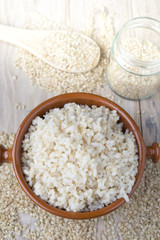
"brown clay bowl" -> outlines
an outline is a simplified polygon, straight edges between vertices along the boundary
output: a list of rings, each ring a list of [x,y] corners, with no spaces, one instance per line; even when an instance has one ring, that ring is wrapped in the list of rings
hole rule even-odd
[[[58,216],[66,218],[75,219],[88,219],[98,217],[106,214],[116,209],[126,202],[123,198],[119,199],[112,203],[101,209],[89,212],[69,212],[54,207],[50,205],[38,197],[34,193],[27,183],[24,176],[22,171],[21,152],[22,151],[21,144],[25,134],[33,120],[37,116],[42,116],[50,109],[58,107],[61,108],[63,107],[65,103],[74,102],[78,104],[96,105],[99,106],[103,105],[112,110],[116,110],[120,116],[120,121],[124,123],[124,129],[128,128],[131,132],[132,131],[137,141],[139,158],[138,172],[136,176],[136,180],[131,192],[128,195],[130,198],[138,186],[142,177],[146,160],[147,157],[152,158],[153,162],[156,163],[160,156],[160,151],[158,143],[153,143],[152,146],[146,146],[143,140],[139,129],[133,119],[129,115],[128,113],[124,111],[121,107],[109,100],[100,96],[86,93],[70,93],[68,94],[60,95],[52,98],[44,102],[39,105],[28,114],[21,124],[17,132],[12,149],[4,149],[2,145],[0,148],[0,165],[4,162],[12,162],[15,174],[22,189],[32,201],[40,207],[49,212]]]

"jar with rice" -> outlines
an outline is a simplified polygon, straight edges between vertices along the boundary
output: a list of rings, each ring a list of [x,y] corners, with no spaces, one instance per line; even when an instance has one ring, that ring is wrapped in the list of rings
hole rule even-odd
[[[132,19],[125,23],[121,29],[116,35],[113,41],[109,64],[108,63],[107,70],[107,81],[110,87],[114,92],[123,97],[129,99],[137,100],[146,98],[152,95],[157,89],[160,84],[160,22],[154,19],[146,17],[140,17]]]

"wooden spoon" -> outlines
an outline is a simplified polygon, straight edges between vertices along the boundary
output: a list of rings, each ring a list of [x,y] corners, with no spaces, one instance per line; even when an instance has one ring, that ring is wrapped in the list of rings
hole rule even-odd
[[[22,48],[28,51],[35,56],[44,62],[57,69],[60,70],[67,72],[76,73],[81,73],[89,71],[94,68],[96,67],[99,62],[100,58],[100,49],[96,42],[91,38],[86,35],[80,33],[76,33],[80,36],[79,37],[85,40],[85,47],[93,46],[96,51],[96,55],[92,54],[93,59],[81,57],[81,61],[85,61],[85,63],[83,69],[76,68],[75,61],[75,59],[71,60],[73,68],[73,71],[66,66],[66,67],[59,66],[56,62],[49,60],[44,56],[43,56],[41,51],[40,50],[40,46],[43,41],[49,36],[53,35],[53,37],[56,32],[64,34],[72,34],[72,33],[62,30],[58,31],[52,30],[36,30],[20,29],[3,25],[0,25],[0,40],[3,41],[13,44]]]

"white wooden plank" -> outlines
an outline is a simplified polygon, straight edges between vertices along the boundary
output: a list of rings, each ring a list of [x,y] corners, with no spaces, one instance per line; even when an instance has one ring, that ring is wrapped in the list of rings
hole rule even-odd
[[[79,1],[77,0],[70,0],[70,6],[69,4],[70,13],[69,11],[70,17],[70,23],[73,28],[73,29],[77,30],[79,29],[83,29],[83,26],[85,26],[85,17],[84,13],[85,15],[84,6],[84,0]]]
[[[153,96],[146,100],[141,101],[140,104],[141,116],[142,120],[143,136],[145,142],[149,145],[155,141],[159,141],[160,143],[160,103],[159,99],[160,93],[160,87],[158,91]],[[136,0],[132,0],[133,12],[133,17],[137,17],[144,16],[156,18],[156,19],[160,20],[160,1],[141,0],[141,1]]]

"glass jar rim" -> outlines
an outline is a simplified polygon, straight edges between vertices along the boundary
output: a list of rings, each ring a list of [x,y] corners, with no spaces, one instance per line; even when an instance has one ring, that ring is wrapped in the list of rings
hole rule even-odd
[[[125,23],[124,24],[120,30],[115,36],[112,42],[112,49],[111,49],[113,57],[120,66],[129,72],[134,74],[137,75],[141,75],[143,74],[138,74],[130,71],[119,63],[115,54],[114,47],[116,41],[117,45],[117,46],[120,53],[126,61],[130,63],[132,66],[150,69],[153,69],[157,67],[160,67],[160,59],[158,59],[151,61],[146,61],[140,60],[126,52],[122,48],[120,39],[122,35],[126,30],[127,29],[146,28],[156,32],[160,35],[160,21],[153,18],[147,17],[137,17],[129,20]],[[158,74],[160,71],[159,69],[157,72],[149,74],[144,74],[144,76],[147,75],[147,76],[150,75]]]

